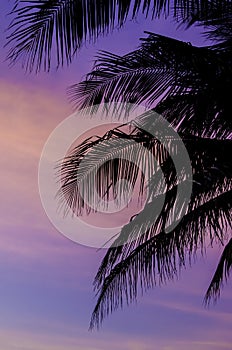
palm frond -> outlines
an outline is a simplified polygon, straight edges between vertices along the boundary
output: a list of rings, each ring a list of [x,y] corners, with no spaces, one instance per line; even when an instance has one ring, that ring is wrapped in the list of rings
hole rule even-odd
[[[111,192],[114,199],[118,200],[118,206],[124,200],[129,191],[133,191],[137,183],[139,187],[139,193],[142,195],[146,186],[145,178],[150,178],[157,170],[157,166],[168,157],[167,150],[155,139],[148,134],[142,133],[138,126],[131,123],[107,132],[103,137],[91,138],[85,141],[73,150],[71,154],[58,166],[58,172],[61,182],[61,187],[58,193],[61,207],[64,207],[64,213],[71,209],[78,216],[83,214],[83,209],[88,215],[92,210],[87,203],[92,203],[95,209],[98,205],[99,197],[106,199],[105,204],[107,205]],[[127,190],[123,187],[124,181],[118,186],[123,178],[130,184]],[[122,129],[127,125],[127,130]],[[88,200],[84,201],[83,196]]]
[[[230,161],[224,159],[225,150],[230,153],[232,140],[203,139],[189,136],[182,138],[187,148],[191,158],[193,171],[193,191],[188,212],[174,231],[174,237],[167,246],[162,242],[166,242],[166,237],[172,237],[172,234],[161,234],[169,221],[169,216],[176,199],[176,189],[178,184],[173,164],[165,151],[156,147],[160,156],[159,161],[165,176],[166,187],[159,187],[156,176],[150,176],[148,200],[142,212],[134,216],[131,220],[122,230],[120,234],[106,254],[95,280],[95,285],[98,290],[103,290],[106,282],[111,278],[116,271],[120,271],[122,262],[129,259],[141,247],[160,234],[162,238],[158,246],[160,250],[153,259],[156,259],[156,264],[159,268],[158,273],[150,270],[151,274],[155,273],[163,281],[176,275],[177,271],[174,261],[180,260],[180,265],[185,263],[186,258],[184,253],[193,255],[199,247],[203,249],[208,231],[211,240],[223,241],[227,225],[231,225],[231,166]],[[96,138],[95,142],[100,143],[105,140],[113,137],[117,142],[121,137],[127,140],[131,138],[146,147],[155,145],[151,143],[152,135],[144,134],[134,126],[131,134],[123,132],[119,127],[101,138]],[[118,164],[113,164],[110,172],[108,168],[100,177],[102,182],[96,181],[95,186],[100,184],[99,193],[104,196],[107,192],[112,182],[116,183],[122,176],[122,172],[114,173],[118,168]],[[70,158],[70,169],[65,165],[63,175],[66,182],[69,169],[77,175],[79,162],[75,163],[75,157],[80,156],[80,148],[74,150]],[[83,157],[92,145],[88,139],[81,146]],[[161,214],[157,210],[160,197],[165,191],[165,200]],[[133,283],[131,275],[130,283],[131,287],[130,294],[133,300],[136,296],[131,289],[136,290],[137,276]],[[77,196],[76,183],[70,193],[71,198]],[[86,172],[96,165],[96,156],[92,161],[92,165],[85,168]],[[105,156],[97,157],[108,162],[109,153],[107,148]],[[133,177],[130,172],[129,180],[134,179],[135,184],[137,174],[135,167]],[[116,148],[117,156],[123,156],[118,149],[119,145],[116,141]],[[128,278],[124,274],[120,279],[120,284]],[[144,276],[141,274],[140,282],[143,286]],[[166,257],[160,258],[164,252],[168,253]],[[128,164],[124,165],[124,171],[128,168]],[[135,264],[140,264],[140,254],[138,260]],[[111,173],[111,180],[107,179]],[[93,192],[92,183],[90,192]],[[69,206],[73,203],[69,201]],[[146,117],[144,121],[148,122]],[[103,144],[103,152],[105,151]]]
[[[38,71],[42,68],[49,71],[51,64],[52,50],[54,47],[57,65],[63,65],[65,61],[69,64],[75,53],[85,41],[95,41],[98,36],[109,33],[113,28],[122,26],[128,17],[135,18],[139,10],[147,15],[151,9],[152,16],[160,14],[161,10],[167,6],[169,1],[165,0],[160,1],[152,0],[108,0],[104,1],[86,0],[17,0],[11,14],[15,17],[9,27],[10,33],[8,37],[8,44],[13,45],[7,58],[13,63],[21,59],[25,68],[31,71],[34,69]]]
[[[32,70],[34,67],[38,72],[42,67],[43,63],[43,70],[49,70],[51,63],[52,48],[55,47],[57,65],[63,65],[65,61],[69,64],[74,54],[87,39],[94,41],[100,33],[104,33],[110,31],[116,23],[121,26],[128,15],[131,3],[132,2],[127,0],[123,1],[67,0],[33,0],[23,1],[17,1],[16,8],[11,12],[15,17],[9,28],[11,32],[8,38],[9,42],[13,46],[9,53],[8,57],[13,63],[21,58],[26,69]],[[136,5],[133,10],[137,12]]]
[[[205,299],[205,303],[207,304],[213,299],[216,301],[220,295],[221,288],[223,287],[223,280],[227,281],[228,278],[232,267],[232,238],[225,247],[222,254],[216,270],[209,287],[206,294]]]
[[[125,200],[124,188],[116,185],[125,178],[130,185],[130,191],[134,190],[136,183],[140,186],[140,194],[143,194],[145,188],[149,188],[149,197],[164,192],[179,182],[184,181],[186,176],[184,168],[182,174],[183,178],[176,178],[176,171],[172,161],[173,157],[179,156],[180,149],[179,140],[169,139],[164,135],[162,142],[152,135],[158,132],[153,113],[147,112],[132,123],[123,125],[107,133],[102,137],[90,138],[74,149],[71,153],[59,166],[59,174],[61,178],[61,186],[58,196],[65,213],[71,209],[76,215],[82,215],[84,210],[88,213],[92,212],[87,203],[94,203],[94,209],[98,206],[99,197],[105,199],[106,206],[111,193],[120,205],[120,199]],[[195,179],[199,183],[198,173],[205,173],[204,186],[208,187],[208,178],[215,176],[218,181],[222,181],[226,174],[228,179],[232,171],[229,163],[220,156],[226,152],[231,152],[232,142],[228,140],[205,139],[187,136],[183,134],[182,139],[190,156]],[[147,179],[150,179],[150,186],[145,180],[145,173]],[[154,187],[152,183],[153,176],[156,182]],[[139,167],[141,175],[138,181]],[[88,199],[86,204],[82,196]],[[151,133],[143,131],[149,129]]]
[[[183,140],[190,153],[193,170],[193,192],[187,213],[177,227],[169,234],[165,234],[164,229],[167,224],[170,212],[176,200],[176,194],[177,180],[171,166],[165,162],[167,167],[165,173],[170,176],[169,184],[161,214],[157,213],[157,204],[160,200],[156,187],[156,179],[151,178],[149,186],[151,190],[151,195],[142,212],[134,216],[128,224],[124,226],[120,234],[113,243],[103,260],[95,279],[95,287],[99,294],[99,298],[92,317],[91,326],[99,325],[104,317],[122,304],[124,296],[127,302],[132,301],[136,298],[138,285],[145,289],[154,285],[158,281],[162,283],[177,276],[180,267],[185,265],[186,259],[194,255],[198,248],[204,249],[207,236],[211,242],[215,240],[221,243],[225,240],[227,228],[231,226],[231,194],[232,185],[231,178],[232,171],[230,161],[225,161],[223,154],[225,150],[231,148],[231,140],[212,140],[189,137]]]
[[[179,269],[184,266],[187,258],[191,260],[191,256],[195,254],[199,248],[204,248],[207,236],[209,236],[211,242],[216,241],[222,242],[225,238],[227,229],[232,226],[231,207],[232,191],[230,190],[201,205],[187,213],[177,227],[170,234],[165,234],[164,231],[157,231],[149,240],[145,240],[143,244],[138,244],[129,254],[125,254],[126,247],[121,245],[121,258],[109,270],[107,276],[101,279],[101,269],[105,270],[105,266],[102,264],[96,277],[95,283],[98,290],[98,300],[92,316],[90,328],[100,325],[105,317],[110,313],[123,305],[124,298],[128,304],[136,298],[139,286],[143,291],[159,283],[163,283],[178,276]],[[113,249],[118,249],[118,247],[114,247]]]
[[[148,107],[154,106],[159,102],[155,110],[165,116],[180,131],[208,137],[228,137],[231,133],[230,102],[227,92],[231,90],[232,71],[231,56],[226,48],[216,46],[199,48],[177,40],[149,33],[148,37],[143,40],[140,49],[121,57],[103,51],[98,57],[97,63],[92,72],[88,74],[85,81],[71,87],[68,93],[71,101],[80,109],[94,106],[101,103],[115,102],[140,104],[145,103]]]
[[[191,86],[184,84],[188,76],[190,78],[193,73],[199,71],[199,61],[207,65],[211,52],[206,49],[193,47],[186,43],[159,35],[148,33],[150,35],[143,40],[140,48],[124,56],[120,56],[104,51],[97,56],[97,62],[92,72],[88,74],[85,81],[73,86],[69,89],[70,100],[76,103],[77,108],[82,108],[103,102],[119,101],[139,103],[146,101],[150,105],[170,90],[173,94],[177,89],[177,79],[183,77],[183,89],[187,89]]]
[[[142,244],[156,234],[156,232],[167,226],[170,212],[176,200],[176,191],[178,183],[172,167],[166,162],[166,169],[162,168],[165,174],[165,178],[167,186],[166,196],[161,215],[157,218],[157,206],[159,209],[160,197],[159,199],[160,192],[157,192],[157,181],[156,174],[149,182],[149,191],[150,195],[146,204],[142,212],[134,216],[132,220],[122,229],[121,233],[107,253],[99,270],[101,272],[97,276],[98,283],[102,283],[107,275],[110,268],[115,264],[116,260],[121,259],[121,254],[129,254],[137,245]],[[188,147],[189,151],[191,148],[191,156],[193,172],[193,187],[191,199],[187,211],[191,211],[231,189],[232,185],[232,171],[230,161],[225,162],[222,156],[223,145],[224,141],[206,140],[192,140]],[[126,250],[122,247],[126,244]],[[217,156],[221,153],[220,157]]]

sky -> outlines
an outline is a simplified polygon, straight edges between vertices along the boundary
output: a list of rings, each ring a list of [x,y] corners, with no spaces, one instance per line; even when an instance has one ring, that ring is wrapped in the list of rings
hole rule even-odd
[[[116,312],[108,317],[99,331],[88,332],[88,327],[95,300],[92,281],[105,252],[77,244],[62,236],[51,224],[41,204],[38,186],[38,164],[44,144],[55,127],[72,113],[72,108],[66,98],[66,88],[81,79],[91,68],[97,50],[104,49],[120,54],[126,53],[138,47],[138,38],[143,37],[143,30],[148,30],[191,42],[192,44],[203,45],[204,41],[198,29],[188,31],[178,30],[169,20],[152,22],[140,16],[136,21],[128,21],[123,29],[98,40],[93,46],[89,44],[82,48],[72,65],[56,71],[54,68],[50,73],[26,74],[19,64],[11,68],[5,60],[7,49],[3,47],[6,40],[5,30],[10,20],[7,15],[13,1],[1,0],[1,25],[0,99],[1,135],[0,139],[1,161],[0,184],[1,189],[0,216],[0,230],[1,234],[0,247],[0,349],[9,350],[146,350],[188,350],[231,349],[232,345],[231,325],[232,315],[231,282],[224,287],[221,300],[209,309],[205,309],[202,304],[203,297],[221,252],[221,248],[209,248],[207,257],[199,256],[197,262],[191,267],[183,271],[179,280],[151,290],[143,296],[139,296],[137,303]]]

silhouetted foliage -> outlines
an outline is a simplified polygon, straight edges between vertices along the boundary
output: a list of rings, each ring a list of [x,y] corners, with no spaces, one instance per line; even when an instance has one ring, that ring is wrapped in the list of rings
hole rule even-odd
[[[149,110],[130,126],[130,132],[126,132],[124,126],[114,129],[102,137],[90,138],[74,149],[61,165],[62,186],[58,194],[65,211],[72,210],[77,216],[90,211],[80,194],[82,190],[93,202],[92,189],[95,185],[99,194],[109,199],[110,190],[115,198],[126,189],[115,186],[120,178],[130,179],[132,190],[138,180],[138,164],[145,157],[144,148],[157,157],[167,185],[156,182],[156,171],[149,159],[144,163],[147,171],[152,175],[146,184],[143,176],[139,177],[140,195],[147,189],[149,194],[143,209],[124,226],[105,255],[94,282],[98,297],[91,321],[91,327],[98,326],[108,314],[119,307],[136,299],[139,287],[143,290],[176,277],[182,267],[194,257],[198,250],[204,252],[208,243],[226,244],[217,268],[205,297],[206,304],[218,298],[224,280],[228,278],[232,264],[232,244],[229,236],[232,222],[231,211],[232,171],[229,155],[232,151],[231,136],[231,116],[230,94],[232,87],[232,0],[226,0],[70,0],[16,0],[12,14],[14,18],[9,28],[8,42],[11,46],[8,57],[11,63],[22,60],[23,66],[30,71],[49,70],[54,57],[57,66],[69,64],[84,42],[93,42],[100,36],[122,27],[127,19],[135,19],[140,12],[153,19],[163,16],[172,16],[176,22],[186,28],[192,25],[200,25],[205,36],[213,41],[211,46],[199,47],[149,32],[137,50],[122,56],[104,51],[100,51],[95,65],[84,81],[69,88],[69,98],[77,108],[89,107],[93,114],[98,103],[122,103],[145,104]],[[177,178],[172,160],[164,146],[152,134],[142,131],[145,124],[154,127],[151,119],[155,112],[162,114],[181,136],[190,156],[193,172],[193,190],[187,213],[170,234],[165,234],[165,228],[169,223],[179,184],[185,185],[189,178]],[[156,203],[164,193],[165,199],[162,212],[156,214]],[[99,169],[97,182],[93,182],[91,175],[97,164]],[[131,161],[122,161],[125,153],[131,157]],[[79,172],[81,162],[85,157],[86,163]],[[175,148],[175,140],[170,140],[171,147]],[[94,151],[97,145],[102,157]],[[130,140],[141,146],[134,148]],[[55,47],[55,57],[51,56]],[[112,161],[112,155],[118,156]]]

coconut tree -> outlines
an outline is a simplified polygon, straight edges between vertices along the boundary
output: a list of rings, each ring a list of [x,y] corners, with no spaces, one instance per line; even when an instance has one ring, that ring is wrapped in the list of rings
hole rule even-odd
[[[129,144],[123,143],[120,149],[118,140],[131,139],[153,152],[160,159],[160,163],[167,185],[164,190],[156,182],[156,177],[146,184],[140,179],[141,194],[146,185],[150,190],[144,209],[124,227],[107,252],[96,276],[95,285],[98,295],[98,301],[92,317],[91,326],[99,325],[107,314],[123,304],[123,300],[130,302],[136,298],[139,284],[145,290],[157,283],[172,279],[177,275],[179,270],[199,249],[203,252],[207,242],[224,244],[228,241],[231,227],[231,165],[229,160],[224,157],[225,152],[231,148],[230,98],[228,94],[231,87],[231,69],[230,48],[227,41],[208,47],[195,47],[189,44],[148,32],[147,38],[143,39],[140,48],[122,57],[108,52],[100,52],[97,63],[84,81],[71,87],[69,91],[71,100],[76,103],[77,108],[92,107],[93,114],[96,109],[96,105],[102,102],[146,103],[148,110],[129,134],[118,128],[96,140],[90,139],[75,149],[63,165],[63,176],[64,180],[61,190],[65,192],[68,205],[79,215],[85,207],[77,188],[86,180],[91,189],[95,185],[88,179],[95,166],[104,160],[109,163],[110,158],[116,155],[124,160],[124,152],[132,152],[131,161],[137,164],[143,157]],[[162,114],[180,134],[190,156],[193,170],[193,190],[188,211],[182,220],[170,234],[165,234],[165,229],[171,209],[174,204],[178,182],[188,179],[176,179],[172,162],[164,147],[149,133],[144,133],[144,125],[149,125],[151,130],[156,127],[152,123],[155,111]],[[103,195],[111,187],[113,192],[119,178],[135,179],[138,174],[137,167],[124,162],[111,161],[100,173],[97,191]],[[206,303],[219,296],[224,277],[227,278],[231,267],[231,239],[223,253],[219,264],[205,297]],[[160,217],[155,215],[155,209],[163,190],[167,196]],[[84,178],[82,173],[76,176],[76,172],[83,157],[89,157]],[[97,143],[101,145],[106,154],[99,159],[93,150]],[[107,149],[107,141],[112,141]]]
[[[116,27],[122,27],[128,18],[136,18],[139,12],[154,18],[171,13],[177,21],[186,26],[195,24],[206,26],[205,32],[214,42],[211,46],[199,47],[148,32],[138,49],[124,56],[120,56],[104,51],[100,52],[95,65],[84,81],[71,87],[69,91],[70,100],[79,108],[90,107],[93,113],[100,102],[144,104],[149,108],[136,122],[128,126],[129,132],[124,125],[113,130],[102,137],[88,139],[76,148],[62,164],[61,171],[62,184],[60,193],[65,200],[64,205],[79,215],[88,210],[79,190],[83,184],[88,197],[94,184],[101,196],[110,196],[110,190],[115,197],[126,189],[115,186],[120,178],[129,179],[134,189],[138,180],[141,194],[147,189],[148,195],[144,208],[125,225],[108,250],[96,276],[95,282],[98,298],[91,322],[91,327],[100,324],[103,318],[118,307],[123,305],[123,301],[130,302],[136,298],[139,286],[144,290],[178,275],[179,269],[199,251],[203,252],[208,242],[226,245],[205,297],[206,302],[218,297],[224,280],[228,277],[232,263],[230,231],[231,227],[231,163],[224,155],[231,150],[230,96],[232,76],[231,65],[232,31],[231,27],[232,1],[164,0],[110,0],[106,1],[82,0],[70,0],[24,1],[16,0],[13,12],[16,16],[10,27],[9,43],[11,47],[8,58],[14,63],[21,58],[26,69],[39,71],[40,69],[49,70],[54,57],[58,66],[71,62],[85,40],[95,41],[100,34],[107,34]],[[153,119],[154,112],[162,114],[180,135],[190,155],[193,172],[193,190],[189,205],[184,217],[168,235],[165,230],[169,223],[179,184],[185,185],[189,180],[185,176],[178,178],[170,155],[162,143],[152,135],[156,125]],[[143,159],[144,148],[156,156],[166,181],[163,187],[152,174],[147,184],[143,176],[139,177],[137,164]],[[155,215],[157,203],[164,193],[165,197],[162,213]],[[100,164],[97,181],[91,184],[91,174],[95,166]],[[82,173],[78,172],[83,157],[87,159],[87,165]],[[131,162],[121,160],[125,152],[131,155]],[[102,151],[102,160],[96,155],[95,146]],[[171,139],[170,148],[175,149],[176,139]],[[149,172],[153,164],[147,160],[145,164]],[[144,133],[144,126],[152,128]],[[135,144],[143,146],[136,149]],[[136,141],[131,145],[130,140]],[[123,145],[119,147],[123,138]]]

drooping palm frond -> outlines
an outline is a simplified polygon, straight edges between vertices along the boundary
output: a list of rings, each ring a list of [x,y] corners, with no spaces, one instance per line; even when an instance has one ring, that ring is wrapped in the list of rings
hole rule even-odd
[[[87,203],[93,203],[95,209],[98,205],[99,197],[104,198],[106,206],[111,192],[114,199],[118,198],[118,205],[121,199],[125,199],[124,195],[128,194],[128,190],[124,192],[125,188],[118,186],[120,180],[125,179],[130,185],[130,191],[134,190],[136,183],[140,186],[140,193],[142,195],[147,184],[144,177],[151,180],[155,174],[156,188],[156,193],[162,193],[180,182],[185,180],[184,176],[188,176],[184,170],[182,177],[176,178],[176,171],[172,159],[180,156],[180,139],[160,134],[164,131],[158,129],[154,112],[148,111],[142,115],[132,123],[123,125],[107,133],[102,137],[96,137],[90,138],[74,149],[59,166],[61,181],[61,187],[58,195],[65,212],[71,209],[76,215],[82,215],[84,209],[88,213],[92,212]],[[197,175],[202,171],[206,172],[210,169],[208,176],[213,176],[213,168],[218,180],[220,173],[222,178],[230,172],[230,164],[225,160],[221,158],[221,154],[230,153],[232,143],[228,140],[213,140],[190,136],[182,134],[182,140],[189,153],[195,178],[199,182]],[[151,190],[149,196],[154,196]],[[140,172],[139,183],[137,179]],[[206,180],[204,184],[208,189]]]
[[[216,240],[220,242],[225,240],[227,227],[231,227],[231,190],[232,186],[231,179],[232,171],[229,159],[222,157],[226,150],[230,152],[232,141],[226,140],[192,138],[188,136],[187,138],[182,137],[190,155],[193,169],[193,192],[189,207],[188,212],[171,234],[164,233],[170,211],[175,201],[177,182],[172,166],[167,164],[167,158],[165,158],[166,171],[162,168],[169,177],[165,200],[161,214],[157,213],[157,203],[161,200],[157,197],[161,194],[156,188],[157,183],[155,178],[150,180],[149,187],[150,197],[141,213],[132,218],[130,222],[123,228],[119,236],[113,243],[102,262],[95,280],[95,286],[100,294],[90,326],[98,325],[109,312],[121,305],[124,297],[131,301],[137,296],[137,284],[141,284],[143,289],[153,285],[158,278],[162,282],[177,275],[179,265],[184,265],[187,256],[191,257],[199,247],[203,249],[208,235],[211,241]],[[135,274],[130,271],[140,268]],[[133,268],[128,262],[134,263]],[[154,243],[149,245],[150,240]]]
[[[22,57],[25,68],[31,71],[34,67],[37,71],[42,68],[46,70],[50,69],[52,50],[55,46],[57,65],[63,65],[65,61],[70,64],[73,55],[80,46],[87,40],[95,40],[98,35],[102,32],[107,32],[113,28],[115,23],[120,26],[123,24],[130,8],[131,1],[102,1],[88,0],[84,1],[80,0],[30,0],[26,1],[18,1],[12,13],[15,17],[9,28],[11,31],[9,38],[9,43],[13,45],[8,57],[13,63]],[[137,11],[135,6],[133,11]]]
[[[137,124],[131,123],[114,129],[107,133],[102,137],[90,138],[74,149],[58,167],[61,183],[61,187],[58,196],[60,199],[60,203],[64,208],[65,213],[70,209],[77,215],[82,215],[84,210],[87,214],[94,210],[89,207],[88,203],[92,203],[94,208],[98,207],[99,197],[104,198],[106,206],[111,192],[115,200],[117,200],[119,205],[129,191],[133,191],[137,183],[139,187],[139,194],[142,195],[146,186],[146,178],[151,178],[161,164],[165,162],[169,156],[167,151],[162,144],[148,133],[141,131]],[[130,188],[124,188],[126,182],[120,182],[120,180],[126,180]]]
[[[232,267],[232,238],[225,247],[222,254],[216,270],[209,287],[206,294],[205,299],[205,303],[208,304],[212,299],[216,300],[220,296],[220,292],[223,285],[223,280],[227,281],[228,278]]]
[[[190,154],[193,173],[193,191],[191,200],[188,209],[190,211],[211,200],[223,193],[231,189],[232,183],[232,171],[229,159],[224,159],[223,155],[226,149],[231,151],[232,143],[230,140],[225,141],[197,139],[188,140],[183,140]],[[120,255],[123,248],[120,248],[129,241],[130,243],[125,250],[128,251],[128,247],[133,250],[134,246],[139,243],[143,243],[152,236],[156,234],[156,230],[166,226],[169,213],[174,203],[176,193],[175,191],[178,184],[174,169],[165,162],[165,166],[162,166],[165,176],[166,184],[167,185],[165,195],[169,193],[165,203],[162,209],[162,215],[157,220],[157,208],[160,200],[158,197],[163,192],[157,191],[157,179],[156,172],[149,182],[149,196],[146,204],[142,212],[135,216],[123,229],[120,235],[112,245],[119,248],[109,249],[103,262],[102,266],[106,267],[105,273],[101,267],[101,279],[98,274],[98,278],[102,282],[106,276],[107,271],[115,262]]]
[[[40,69],[49,70],[51,65],[52,50],[54,47],[57,65],[63,65],[65,61],[69,64],[74,54],[81,46],[85,41],[95,41],[99,35],[106,34],[114,28],[122,26],[130,13],[131,18],[135,18],[139,10],[146,14],[151,10],[152,14],[158,15],[161,11],[163,7],[167,6],[168,0],[157,1],[153,0],[138,0],[134,1],[130,0],[108,0],[104,1],[86,0],[17,0],[11,13],[14,17],[13,21],[9,28],[11,32],[8,38],[9,42],[13,47],[10,51],[8,57],[13,63],[19,59],[23,59],[23,64],[26,69],[39,71]]]
[[[95,286],[99,290],[113,267],[122,260],[128,257],[138,246],[142,245],[162,231],[164,231],[168,219],[169,213],[173,207],[175,200],[176,200],[175,193],[177,189],[175,185],[173,189],[166,193],[166,199],[162,209],[162,213],[158,216],[157,209],[157,204],[160,200],[157,195],[151,202],[146,204],[146,205],[142,212],[134,216],[132,220],[128,224],[124,226],[119,236],[113,243],[111,247],[107,252],[96,277],[95,282]],[[194,191],[189,207],[187,215],[189,218],[189,214],[213,200],[225,193],[231,190],[232,185],[231,180],[227,182],[217,186],[211,182],[212,187],[210,190],[206,190],[196,182],[193,187]],[[220,228],[220,218],[213,215],[211,225]],[[194,238],[195,237],[197,243],[197,234],[199,233],[199,241],[201,238],[200,233],[196,230]],[[205,214],[204,218],[208,222],[211,220]],[[191,250],[194,245],[185,248]],[[213,237],[216,237],[216,233],[211,232]],[[216,188],[217,196],[213,192]],[[200,248],[204,247],[202,239],[202,245]],[[201,180],[203,177],[201,174]],[[167,236],[170,235],[166,233]]]
[[[86,80],[71,87],[69,91],[70,99],[79,108],[91,107],[101,103],[115,102],[140,104],[145,103],[149,106],[158,104],[156,111],[162,114],[181,131],[209,137],[227,137],[231,133],[230,102],[227,92],[231,90],[232,73],[231,56],[226,48],[214,46],[210,47],[194,47],[184,42],[150,33],[148,37],[144,39],[139,49],[122,57],[110,53],[102,52],[98,57],[97,63],[92,72],[88,74]]]
[[[231,152],[231,140],[205,139],[181,135],[190,156],[193,170],[193,192],[189,207],[188,212],[174,231],[174,239],[171,234],[161,234],[162,239],[158,245],[158,250],[153,251],[155,260],[159,270],[149,270],[151,274],[155,273],[163,281],[176,275],[178,270],[174,264],[179,258],[180,265],[184,264],[187,256],[195,253],[197,248],[204,248],[208,231],[211,240],[223,241],[227,225],[231,225],[231,165],[229,159],[224,159],[223,154]],[[176,200],[176,188],[178,184],[173,165],[168,157],[167,152],[155,144],[160,158],[160,162],[167,181],[166,187],[160,187],[157,183],[156,171],[148,183],[149,193],[147,202],[142,212],[137,215],[122,229],[121,233],[106,254],[95,280],[96,288],[103,293],[102,301],[109,292],[107,283],[114,275],[115,271],[119,273],[124,260],[129,261],[137,250],[162,232],[168,223],[169,215]],[[104,150],[104,141],[113,137],[121,142],[115,144],[116,155],[121,157],[123,148],[118,152],[118,148],[123,139],[132,139],[151,150],[155,142],[151,143],[152,134],[141,133],[141,129],[134,127],[130,134],[122,131],[118,128],[95,141],[102,144],[105,155],[97,158],[107,162],[112,156]],[[90,192],[94,193],[94,186],[98,186],[98,193],[105,195],[113,183],[117,183],[121,176],[129,170],[128,164],[122,162],[118,172],[118,163],[112,163],[110,172],[108,166],[104,169],[104,174],[98,175],[101,182],[97,180],[91,183]],[[82,158],[93,144],[87,140],[80,147],[85,151],[81,153],[79,148],[75,149],[68,160],[70,166],[63,164],[63,181],[69,180],[66,175],[71,172],[71,178],[75,179],[78,173],[78,157]],[[131,289],[128,293],[133,296],[131,300],[137,296],[132,292],[137,290],[138,275],[135,280],[122,269],[122,274],[125,272],[118,282],[118,292],[121,284],[129,278]],[[77,182],[75,182],[72,189],[68,188],[70,199],[68,203],[70,208],[73,204],[75,210],[79,202],[80,214],[84,204],[77,201],[72,202],[72,198],[78,198]],[[93,317],[92,324],[100,322],[100,316],[101,301],[97,306]],[[165,191],[165,201],[161,214],[156,210],[160,201],[158,197],[163,195]],[[91,173],[96,165],[96,157],[95,156],[85,169]],[[135,179],[138,174],[135,167],[134,172],[127,176],[128,181]],[[118,307],[119,298],[123,299],[123,294],[116,296],[111,296]],[[140,261],[141,256],[137,255],[137,262],[132,259],[133,263],[139,265],[145,260]],[[140,283],[146,285],[144,274],[140,274]],[[149,251],[150,245],[142,253],[146,252],[148,262],[150,258]],[[131,154],[131,160],[135,161],[134,155]],[[181,236],[175,234],[180,229]],[[168,241],[168,237],[172,237],[171,242]],[[125,150],[127,151],[128,144],[126,143]],[[166,252],[167,256],[161,256]]]
[[[215,7],[224,12],[231,4],[231,0],[174,0],[173,2],[169,0],[106,0],[102,1],[88,0],[16,0],[15,5],[11,13],[14,17],[13,21],[9,28],[10,34],[8,37],[8,42],[12,47],[7,58],[13,63],[22,59],[23,65],[26,69],[39,71],[40,69],[49,70],[51,65],[52,55],[53,48],[55,52],[54,59],[58,66],[64,64],[64,62],[70,63],[74,54],[81,46],[85,41],[95,41],[98,36],[106,34],[116,27],[122,27],[128,17],[135,18],[141,12],[152,18],[158,17],[162,14],[168,15],[171,12],[178,20],[187,22],[191,21],[193,16],[199,18],[204,15],[210,14]]]
[[[96,287],[98,291],[98,300],[92,316],[90,328],[98,327],[106,316],[119,307],[122,307],[124,298],[128,304],[136,298],[139,286],[143,291],[159,283],[163,283],[178,276],[179,269],[184,266],[187,259],[191,262],[191,256],[195,254],[199,248],[204,249],[207,236],[213,244],[214,241],[223,242],[227,237],[226,232],[232,224],[231,209],[232,189],[220,195],[189,211],[171,233],[167,234],[161,229],[149,239],[136,245],[132,250],[127,251],[127,246],[113,247],[107,252],[117,251],[117,260],[114,256],[113,264],[104,260],[103,261],[95,280]],[[111,264],[109,268],[106,268],[107,264]]]

